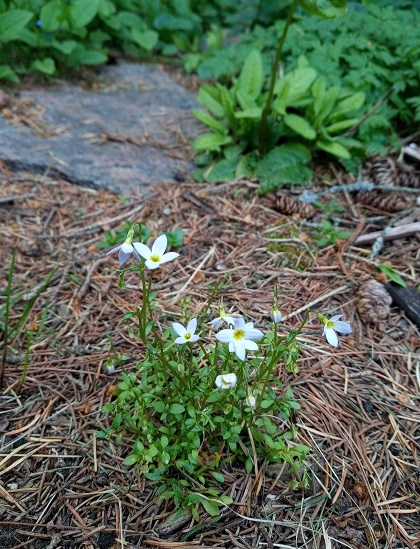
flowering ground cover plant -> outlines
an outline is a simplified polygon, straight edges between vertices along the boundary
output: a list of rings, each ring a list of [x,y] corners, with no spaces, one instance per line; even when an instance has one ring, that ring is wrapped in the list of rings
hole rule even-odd
[[[302,469],[309,448],[296,440],[296,432],[291,422],[293,412],[300,409],[290,388],[284,390],[280,381],[274,374],[280,365],[290,372],[296,372],[300,348],[297,338],[309,318],[309,310],[297,330],[280,333],[281,314],[277,305],[278,294],[276,286],[269,330],[262,331],[234,312],[227,314],[221,302],[215,319],[208,318],[212,302],[208,303],[204,313],[189,319],[189,311],[184,311],[185,317],[159,331],[153,302],[152,275],[156,268],[165,268],[165,263],[177,259],[178,253],[166,252],[167,240],[165,235],[159,236],[150,249],[143,243],[133,241],[137,225],[141,235],[141,227],[134,223],[125,242],[118,249],[120,263],[125,265],[129,253],[137,263],[119,271],[119,286],[123,289],[125,271],[138,272],[142,282],[142,304],[124,316],[130,337],[138,337],[144,345],[145,355],[132,372],[123,372],[115,401],[105,405],[102,412],[110,414],[113,423],[98,436],[129,442],[132,448],[124,463],[128,466],[136,464],[148,480],[157,481],[157,493],[161,499],[173,499],[176,507],[189,507],[197,519],[196,504],[202,504],[209,515],[219,515],[221,507],[231,504],[231,498],[223,494],[225,477],[222,472],[241,464],[247,472],[257,471],[264,461],[287,463],[293,474]],[[351,326],[335,317],[329,319],[319,314],[328,341],[336,346],[336,331],[349,334]],[[217,286],[212,295],[213,300],[218,290]]]

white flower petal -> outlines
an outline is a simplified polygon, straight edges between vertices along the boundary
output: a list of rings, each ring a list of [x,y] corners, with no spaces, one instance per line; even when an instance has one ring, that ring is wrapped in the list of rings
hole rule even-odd
[[[163,234],[157,238],[152,247],[152,254],[161,257],[163,256],[167,247],[167,238],[165,234]]]
[[[179,255],[178,253],[174,252],[169,252],[161,256],[161,263],[165,263],[174,259],[178,257]]]
[[[348,334],[352,332],[352,330],[349,324],[345,322],[336,320],[335,322],[334,320],[334,324],[333,328],[338,332],[344,334]]]
[[[156,269],[159,267],[160,263],[161,262],[157,262],[150,260],[152,259],[147,259],[145,263],[145,266],[149,269]]]
[[[245,331],[245,338],[248,339],[260,339],[265,335],[260,330],[252,328],[246,328]]]
[[[187,340],[182,336],[179,337],[174,340],[175,345],[176,344],[183,344],[187,342]]]
[[[237,357],[241,360],[245,360],[246,355],[246,351],[245,347],[244,340],[233,340],[234,351]]]
[[[233,352],[235,351],[234,346],[233,340],[229,342],[229,347],[228,345],[229,352]]]
[[[230,316],[224,315],[222,319],[223,320],[229,325],[232,325],[233,327],[235,320],[235,318]]]
[[[244,346],[246,350],[252,350],[257,351],[258,349],[258,345],[254,341],[248,340],[244,340]]]
[[[337,347],[338,347],[338,338],[334,330],[334,329],[326,327],[325,330],[325,335],[327,340],[332,346]]]
[[[245,322],[243,318],[241,317],[239,317],[234,319],[234,326],[235,330],[240,329],[242,329],[242,331],[245,327]]]
[[[186,331],[192,335],[194,334],[197,328],[197,320],[198,319],[194,318],[190,320],[187,326]]]
[[[174,322],[172,324],[173,328],[178,335],[180,336],[184,336],[187,332],[186,328],[182,325],[180,323]]]
[[[210,325],[216,330],[220,327],[223,322],[223,319],[220,317],[217,318],[207,323],[209,325]]]
[[[343,315],[341,313],[340,315],[336,315],[330,318],[329,321],[335,321],[340,319]]]
[[[229,373],[231,374],[227,374],[223,375],[223,379],[225,383],[230,383],[232,387],[235,385],[236,385],[237,379],[237,377],[235,373]]]
[[[151,251],[145,244],[138,242],[134,242],[133,245],[138,254],[144,258],[147,259],[152,255]]]
[[[120,250],[121,246],[121,245],[118,246],[110,250],[105,254],[108,255],[119,250]]]
[[[120,262],[120,264],[124,264],[129,258],[130,257],[130,253],[125,253],[121,248],[119,251],[118,258]]]
[[[224,329],[217,333],[215,336],[217,340],[223,343],[230,343],[233,339],[233,334],[234,330],[232,329]]]
[[[194,342],[200,339],[200,336],[196,335],[191,335],[190,339],[187,341]]]
[[[125,253],[131,254],[133,251],[133,246],[130,244],[124,242],[121,246],[121,250]]]

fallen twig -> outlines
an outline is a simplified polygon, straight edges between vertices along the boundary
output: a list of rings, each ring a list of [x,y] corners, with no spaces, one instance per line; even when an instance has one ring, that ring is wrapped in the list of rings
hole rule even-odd
[[[360,236],[356,238],[353,242],[355,244],[368,244],[376,241],[379,237],[383,237],[385,241],[414,235],[420,232],[420,222],[416,222],[414,223],[409,223],[409,224],[389,229],[385,229],[384,231],[377,231]]]

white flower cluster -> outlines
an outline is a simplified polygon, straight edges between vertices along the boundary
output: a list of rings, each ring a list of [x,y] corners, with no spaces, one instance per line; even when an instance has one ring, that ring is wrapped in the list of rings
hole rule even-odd
[[[246,351],[258,351],[258,344],[253,340],[259,340],[264,336],[263,332],[255,328],[252,322],[246,323],[242,317],[235,317],[227,315],[224,308],[220,305],[218,317],[208,323],[213,329],[218,330],[222,324],[226,323],[227,327],[215,334],[216,339],[222,343],[228,344],[229,351],[233,353],[243,362],[246,358]],[[138,242],[132,242],[134,235],[133,227],[128,233],[125,242],[109,251],[108,254],[118,251],[118,258],[121,264],[125,263],[132,253],[140,262],[140,256],[145,259],[145,266],[150,269],[156,269],[161,265],[176,258],[180,254],[173,252],[165,253],[168,244],[166,235],[159,236],[150,250],[145,244]],[[318,313],[318,318],[324,325],[323,334],[331,345],[338,347],[338,339],[336,332],[347,334],[352,332],[349,324],[339,320],[342,315],[337,315],[329,319]],[[195,334],[197,327],[197,318],[192,318],[185,327],[176,321],[172,325],[178,337],[173,342],[178,345],[197,342],[201,337]],[[237,377],[235,373],[228,373],[216,376],[215,385],[221,389],[229,389],[235,386],[237,382]],[[282,316],[275,301],[272,308],[271,315],[275,325],[281,322]],[[247,397],[246,402],[251,407],[255,407],[255,397],[251,392]]]

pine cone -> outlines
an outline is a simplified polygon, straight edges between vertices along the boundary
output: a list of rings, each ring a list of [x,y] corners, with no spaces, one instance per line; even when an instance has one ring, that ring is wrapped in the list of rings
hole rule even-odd
[[[420,173],[413,170],[409,170],[408,168],[398,170],[396,177],[396,183],[400,186],[410,187],[415,188],[420,188]]]
[[[378,322],[387,318],[389,314],[392,301],[391,297],[383,285],[373,279],[370,279],[362,285],[358,292],[358,296],[356,302],[356,308],[361,318],[365,322],[378,323]]]
[[[313,217],[316,213],[316,208],[311,204],[302,202],[284,194],[278,193],[273,196],[272,208],[281,213],[289,215],[298,214],[302,218],[309,218]]]
[[[396,212],[403,211],[409,208],[410,204],[401,196],[380,191],[381,190],[374,190],[369,192],[358,193],[355,197],[355,201],[360,204],[366,205],[383,211],[392,212]]]
[[[395,162],[389,157],[374,157],[368,164],[368,175],[376,185],[391,186],[395,185],[395,180],[397,171]]]

